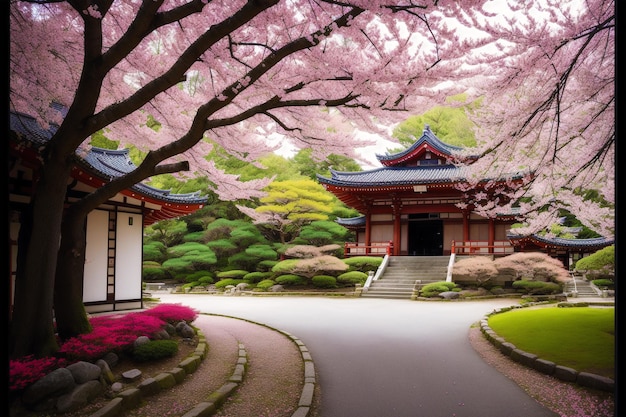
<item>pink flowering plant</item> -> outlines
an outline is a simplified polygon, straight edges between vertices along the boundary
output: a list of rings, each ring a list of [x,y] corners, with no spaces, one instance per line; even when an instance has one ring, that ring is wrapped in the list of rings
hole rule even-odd
[[[36,358],[29,356],[9,361],[9,390],[14,393],[22,390],[52,371],[78,361],[94,362],[110,352],[122,353],[131,349],[136,338],[140,336],[146,336],[151,337],[164,328],[168,324],[174,324],[181,321],[191,323],[197,318],[198,312],[191,308],[177,304],[162,304],[144,311],[122,314],[97,316],[90,319],[92,331],[63,341],[55,357]]]

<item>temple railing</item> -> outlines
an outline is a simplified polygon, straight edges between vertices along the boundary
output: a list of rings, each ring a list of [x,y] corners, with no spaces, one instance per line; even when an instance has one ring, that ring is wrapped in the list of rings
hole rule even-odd
[[[509,255],[514,253],[514,248],[508,240],[504,241],[494,241],[491,246],[487,241],[455,241],[453,240],[451,244],[451,254],[462,255],[481,255],[504,256]]]
[[[393,254],[393,244],[390,240],[385,242],[373,242],[369,245],[365,245],[364,243],[352,242],[345,242],[344,247],[344,257],[357,256],[384,256]]]

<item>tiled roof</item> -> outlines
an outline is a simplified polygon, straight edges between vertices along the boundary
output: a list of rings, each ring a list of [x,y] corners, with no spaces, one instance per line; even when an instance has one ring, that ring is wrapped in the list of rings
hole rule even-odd
[[[331,178],[324,177],[320,175],[316,176],[323,183],[346,186],[366,186],[412,184],[451,183],[464,179],[467,171],[467,167],[459,167],[452,165],[439,165],[437,166],[407,167],[385,167],[359,172],[341,172],[331,170]]]
[[[365,226],[366,222],[366,220],[365,216],[356,216],[358,217],[348,218],[342,218],[338,217],[336,218],[336,222],[341,225],[348,227],[353,226],[351,227],[358,226]]]
[[[81,157],[77,155],[77,162],[88,169],[95,175],[109,180],[123,175],[137,168],[130,159],[128,149],[120,150],[109,150],[94,147],[90,149],[86,156]],[[38,147],[43,145],[51,138],[59,127],[52,124],[48,130],[42,128],[36,120],[31,116],[20,113],[10,112],[10,129],[19,134],[25,140]],[[200,192],[180,194],[171,194],[170,190],[161,190],[142,183],[134,184],[130,189],[146,196],[166,202],[181,204],[203,204],[207,203],[207,198],[200,196]]]
[[[614,244],[614,239],[604,237],[580,239],[570,239],[554,237],[550,238],[534,234],[531,236],[522,236],[509,232],[506,237],[512,240],[528,239],[545,244],[555,246],[571,248],[600,247],[608,246]]]
[[[92,147],[89,152],[81,162],[88,164],[95,171],[105,178],[116,178],[134,170],[137,166],[129,159],[129,149],[117,150],[112,150]],[[207,197],[201,197],[199,191],[193,193],[175,194],[171,194],[171,190],[163,190],[141,183],[132,186],[131,189],[145,195],[164,201],[176,203],[203,204],[207,201]]]
[[[462,148],[444,143],[431,131],[429,125],[426,125],[421,137],[414,142],[410,147],[400,152],[393,154],[379,155],[378,153],[376,156],[379,161],[398,159],[409,154],[419,147],[424,143],[428,143],[433,148],[447,155],[451,155],[453,152],[461,150]]]

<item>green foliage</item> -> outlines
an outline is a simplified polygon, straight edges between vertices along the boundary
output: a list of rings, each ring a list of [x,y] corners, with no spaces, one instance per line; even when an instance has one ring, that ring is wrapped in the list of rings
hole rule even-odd
[[[339,275],[336,279],[338,283],[345,285],[350,285],[359,284],[363,285],[366,281],[368,277],[368,274],[360,271],[350,271]]]
[[[162,243],[167,247],[171,247],[182,243],[185,235],[188,232],[186,223],[182,220],[170,219],[158,222],[145,228],[144,233],[148,241],[158,241]]]
[[[293,243],[317,246],[321,246],[331,244],[339,241],[344,242],[351,231],[333,221],[314,221],[307,225],[303,226],[298,237],[292,241]]]
[[[245,249],[245,254],[256,259],[260,262],[263,260],[267,260],[274,261],[278,259],[278,254],[276,250],[272,246],[268,244],[253,244]]]
[[[271,271],[274,266],[280,261],[276,260],[263,260],[257,264],[257,270],[262,271]]]
[[[364,272],[375,271],[379,268],[382,263],[383,259],[382,257],[366,256],[357,256],[348,258],[342,260],[349,266],[351,270],[354,270]]]
[[[146,281],[162,281],[170,278],[169,272],[164,269],[161,265],[156,265],[147,264],[145,261],[142,268],[142,279]]]
[[[425,125],[429,125],[432,131],[439,139],[448,144],[463,147],[472,147],[476,145],[476,141],[474,133],[474,125],[468,117],[466,112],[471,110],[477,103],[471,103],[461,107],[449,107],[437,106],[420,115],[411,116],[401,123],[394,129],[393,136],[398,139],[401,144],[407,147],[411,146],[422,135]]]
[[[295,269],[299,261],[298,259],[287,259],[279,262],[275,265],[272,267],[271,271],[278,274],[284,274],[288,273],[294,269]]]
[[[316,275],[311,278],[311,281],[314,286],[320,288],[337,288],[337,281],[335,277],[327,275]]]
[[[207,246],[196,242],[187,242],[169,249],[168,252],[171,256],[178,256],[175,258],[171,258],[163,263],[163,267],[169,270],[179,272],[188,272],[200,270],[206,270],[210,269],[210,266],[216,263],[217,259],[214,252]]]
[[[301,285],[306,283],[306,279],[300,276],[292,274],[283,274],[285,275],[280,275],[274,278],[274,280],[276,283],[284,286]]]
[[[230,285],[235,286],[239,284],[244,282],[242,279],[226,278],[220,280],[215,284],[216,288],[220,289],[224,289],[225,287]]]
[[[197,242],[204,243],[204,231],[202,230],[203,231],[198,231],[184,235],[183,239],[181,240],[184,242]]]
[[[256,285],[256,288],[260,289],[265,291],[271,287],[276,284],[276,282],[270,279],[266,279],[261,281]]]
[[[323,186],[317,182],[310,179],[303,179],[299,180],[275,181],[266,186],[267,196],[260,200],[260,205],[254,209],[259,213],[281,219],[278,226],[269,222],[264,225],[279,235],[281,242],[289,242],[297,236],[303,226],[317,220],[328,220],[329,215],[332,211],[331,203],[335,200],[333,195],[325,190]]]
[[[206,246],[212,249],[215,253],[218,258],[223,258],[231,256],[238,252],[240,249],[234,242],[229,239],[220,239],[207,242]]]
[[[419,294],[423,297],[434,297],[439,295],[440,293],[448,291],[453,291],[457,286],[454,282],[441,281],[425,284],[420,290]]]
[[[197,282],[203,285],[209,284],[214,282],[214,274],[209,271],[197,271],[187,275],[185,279],[188,282]]]
[[[145,362],[174,356],[178,351],[178,343],[173,340],[152,340],[134,348],[132,355],[134,360],[141,362]]]
[[[216,274],[217,278],[221,279],[230,278],[239,279],[243,279],[243,277],[249,273],[249,271],[243,270],[229,270],[225,271],[221,271]]]
[[[154,261],[160,263],[167,259],[166,248],[165,244],[159,241],[153,241],[147,243],[143,245],[143,257],[144,261]]]
[[[591,281],[593,284],[599,288],[604,289],[613,289],[614,287],[614,281],[610,279],[596,279]]]
[[[243,276],[243,280],[250,283],[259,283],[263,280],[265,279],[269,279],[273,274],[272,272],[252,272]]]
[[[595,271],[606,270],[614,270],[615,266],[615,246],[611,245],[599,250],[592,254],[577,261],[575,267],[576,270],[590,271],[591,270]]]
[[[523,290],[525,294],[536,295],[545,295],[556,294],[562,292],[562,286],[556,283],[552,282],[537,281],[527,280],[517,280],[519,281],[514,281],[512,285],[514,289],[519,290]]]

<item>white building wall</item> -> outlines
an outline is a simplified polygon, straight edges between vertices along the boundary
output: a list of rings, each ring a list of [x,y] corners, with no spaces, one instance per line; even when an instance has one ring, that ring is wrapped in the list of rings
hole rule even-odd
[[[142,215],[135,213],[130,213],[118,212],[117,217],[116,242],[115,271],[115,297],[116,301],[134,299],[141,299],[142,295],[141,281],[142,265],[142,231]]]
[[[107,255],[108,233],[108,226],[109,212],[101,210],[94,210],[87,216],[86,243],[86,255],[84,269],[83,302],[90,302],[105,301],[107,296]]]

